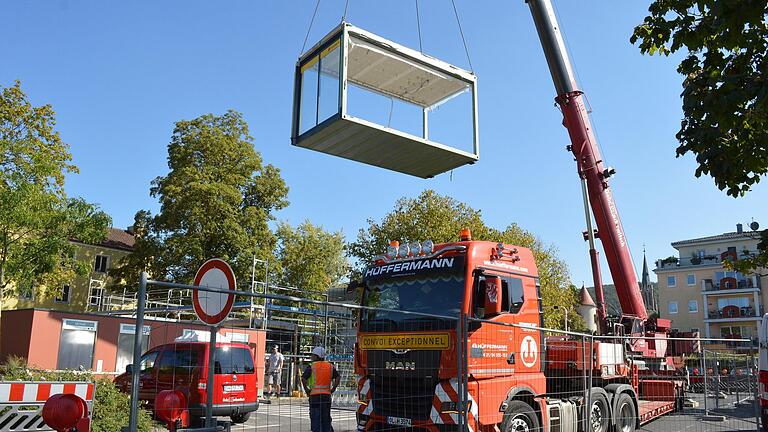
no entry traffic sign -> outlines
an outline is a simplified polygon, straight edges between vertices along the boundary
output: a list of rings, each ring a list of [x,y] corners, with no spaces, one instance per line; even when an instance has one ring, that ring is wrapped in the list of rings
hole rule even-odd
[[[234,292],[236,288],[236,281],[234,273],[229,265],[225,261],[215,258],[207,261],[200,267],[195,276],[194,285],[214,288],[227,289],[233,293],[224,293],[204,291],[196,289],[193,292],[193,304],[196,314],[200,320],[210,325],[217,325],[225,319],[232,309],[235,297]]]

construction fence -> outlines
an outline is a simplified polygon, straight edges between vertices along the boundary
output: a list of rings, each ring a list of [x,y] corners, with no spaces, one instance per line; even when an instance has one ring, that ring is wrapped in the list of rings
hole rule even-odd
[[[633,431],[759,431],[759,407],[754,403],[757,386],[756,346],[752,340],[692,338],[662,341],[654,337],[603,336],[541,328],[539,314],[514,314],[515,305],[509,305],[511,314],[488,319],[463,315],[457,310],[439,308],[440,298],[423,298],[424,312],[359,306],[343,292],[321,298],[302,298],[299,292],[272,286],[268,293],[255,292],[236,301],[242,306],[216,329],[217,348],[213,357],[215,372],[213,414],[227,431],[309,431],[313,429],[310,400],[302,383],[310,368],[312,348],[323,346],[340,379],[330,409],[333,431],[401,431],[422,430],[445,431]],[[157,418],[154,397],[163,390],[178,389],[186,394],[190,425],[201,427],[205,422],[207,380],[203,373],[209,363],[205,345],[211,336],[199,331],[186,331],[178,318],[154,325],[142,345],[142,360],[131,372],[140,374],[139,404]],[[650,358],[632,354],[644,345],[672,355],[682,344],[693,348],[694,353]],[[275,345],[284,361],[277,373],[269,368]],[[129,375],[117,378],[118,386],[130,393]],[[250,356],[246,355],[240,344],[246,344]]]

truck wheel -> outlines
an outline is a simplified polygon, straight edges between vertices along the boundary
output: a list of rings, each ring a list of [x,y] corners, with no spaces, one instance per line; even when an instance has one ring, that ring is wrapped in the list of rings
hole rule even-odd
[[[233,423],[238,424],[247,422],[247,421],[250,417],[251,412],[245,412],[247,413],[243,413],[235,414],[230,417]]]
[[[616,407],[615,416],[616,432],[634,432],[636,425],[636,413],[634,404],[631,397],[626,393],[621,393],[618,397]]]
[[[535,412],[527,403],[519,400],[509,402],[501,426],[501,432],[539,432],[539,422]]]
[[[590,426],[588,430],[592,432],[607,432],[609,427],[610,409],[604,391],[594,388],[590,390],[590,398],[591,404],[589,421],[590,419]]]

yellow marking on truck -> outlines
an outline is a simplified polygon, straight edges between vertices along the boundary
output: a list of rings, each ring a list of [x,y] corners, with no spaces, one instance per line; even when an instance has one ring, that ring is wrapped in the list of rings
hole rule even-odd
[[[450,338],[449,333],[409,333],[407,334],[364,335],[360,337],[359,345],[362,350],[416,350],[439,349],[443,350],[449,348]]]

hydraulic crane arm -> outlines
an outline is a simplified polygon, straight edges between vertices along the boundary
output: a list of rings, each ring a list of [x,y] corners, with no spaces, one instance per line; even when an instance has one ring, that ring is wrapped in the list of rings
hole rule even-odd
[[[550,0],[527,0],[531,11],[557,93],[556,101],[563,114],[563,124],[567,128],[571,142],[570,148],[576,160],[578,173],[586,189],[585,199],[588,203],[598,229],[598,237],[602,244],[620,303],[623,314],[636,317],[644,321],[647,317],[647,312],[643,303],[635,271],[618,211],[614,202],[608,180],[612,172],[606,170],[595,139],[584,102],[583,92],[578,89],[555,14]],[[598,311],[603,326],[605,322],[605,312],[600,279],[599,262],[591,231],[591,222],[587,214],[588,236],[590,243],[590,251],[596,290],[600,291],[596,295],[599,306]]]

